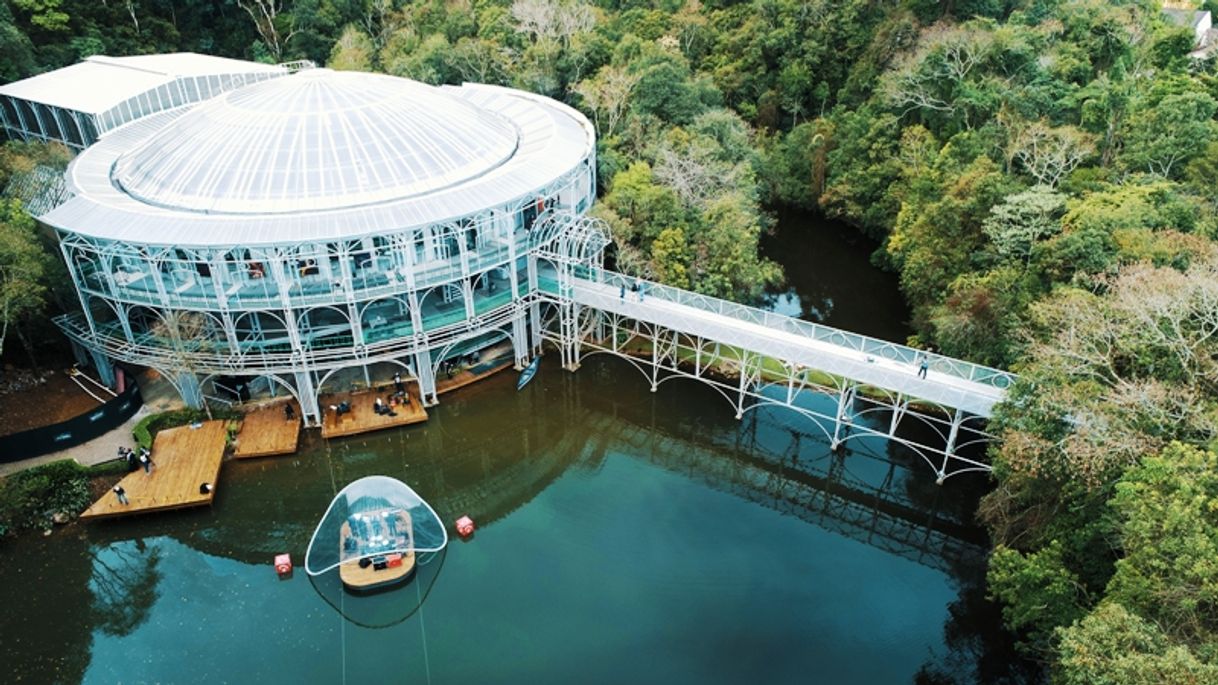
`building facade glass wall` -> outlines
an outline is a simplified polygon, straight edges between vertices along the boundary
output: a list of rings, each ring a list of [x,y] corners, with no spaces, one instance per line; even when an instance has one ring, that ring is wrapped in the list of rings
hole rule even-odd
[[[150,239],[131,239],[122,222],[99,211],[52,210],[41,218],[58,232],[63,257],[80,296],[81,312],[60,318],[61,328],[106,377],[113,362],[156,368],[176,384],[187,402],[198,403],[219,378],[262,379],[295,395],[307,420],[320,421],[319,395],[334,389],[330,379],[343,370],[388,363],[416,381],[425,404],[437,401],[435,375],[445,362],[493,346],[506,349],[517,364],[525,362],[540,343],[540,311],[535,298],[545,265],[538,262],[539,221],[583,215],[593,202],[596,186],[593,132],[586,119],[569,108],[526,94],[499,89],[492,94],[512,107],[528,106],[533,122],[520,129],[522,153],[555,158],[543,144],[568,143],[560,170],[507,200],[457,208],[452,218],[369,230],[343,230],[344,211],[300,213],[301,217],[334,219],[327,237],[271,240],[251,229],[248,240],[156,241],[157,230],[145,231]],[[90,189],[88,169],[72,176],[77,203],[116,192],[116,181]],[[172,228],[175,211],[149,207],[146,219]],[[535,123],[539,111],[564,122],[567,142],[556,138],[559,127]],[[526,157],[512,162],[535,171],[539,163]],[[530,139],[529,126],[546,133],[547,138]],[[181,211],[177,216],[197,219],[200,213]],[[177,119],[152,132],[162,136]],[[509,174],[496,164],[491,172]]]

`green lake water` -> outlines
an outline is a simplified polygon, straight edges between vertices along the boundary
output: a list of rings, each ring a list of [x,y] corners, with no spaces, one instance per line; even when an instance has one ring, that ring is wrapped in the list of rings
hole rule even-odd
[[[821,429],[788,411],[763,408],[738,421],[718,392],[689,381],[664,382],[656,394],[628,362],[592,357],[575,375],[561,370],[551,353],[532,384],[517,393],[511,371],[443,398],[425,425],[329,442],[307,432],[297,456],[225,463],[213,508],[68,527],[49,537],[29,537],[0,546],[0,653],[7,682],[184,683],[859,683],[989,682],[1011,675],[1015,659],[982,590],[984,538],[970,520],[984,477],[964,476],[937,487],[926,464],[879,439],[858,439],[833,455]],[[309,579],[302,558],[314,528],[336,491],[359,476],[390,475],[411,485],[448,522],[468,513],[480,526],[471,541],[455,539],[404,587],[369,597],[349,596],[329,577]],[[276,577],[271,560],[279,552],[291,552],[298,571],[287,581]]]

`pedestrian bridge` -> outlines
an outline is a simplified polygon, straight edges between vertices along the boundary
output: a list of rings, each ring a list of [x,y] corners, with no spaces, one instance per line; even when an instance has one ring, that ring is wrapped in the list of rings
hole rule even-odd
[[[536,269],[538,299],[535,319],[544,322],[538,334],[560,348],[564,367],[574,370],[589,354],[608,353],[627,360],[650,379],[652,392],[669,379],[689,378],[709,384],[734,405],[737,419],[758,406],[783,406],[816,419],[834,448],[854,436],[881,434],[913,448],[934,469],[939,482],[959,472],[991,470],[970,448],[993,440],[983,426],[1016,378],[1007,372],[723,300],[635,278],[600,268],[597,245],[581,249],[555,243],[554,249],[542,251]],[[836,397],[836,407],[826,412],[798,399],[806,390]],[[857,420],[884,415],[886,430],[875,429],[874,422]],[[924,354],[929,364],[924,378],[918,371]]]

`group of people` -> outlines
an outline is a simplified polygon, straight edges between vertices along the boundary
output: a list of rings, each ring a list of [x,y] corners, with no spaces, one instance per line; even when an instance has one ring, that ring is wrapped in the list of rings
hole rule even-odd
[[[630,290],[633,295],[636,295],[640,303],[644,301],[646,285],[647,284],[636,281],[630,285]],[[619,297],[621,301],[625,302],[626,290],[626,286],[624,280],[619,286]]]
[[[142,467],[146,473],[151,474],[152,470],[155,465],[151,457],[151,452],[145,447],[140,447],[138,452],[125,446],[118,447],[118,458],[125,460],[128,468],[128,472],[132,472]]]
[[[374,412],[379,415],[386,416],[397,416],[397,413],[393,409],[397,402],[397,397],[394,395],[390,395],[388,404],[379,396],[376,397],[374,403]]]
[[[374,412],[379,415],[386,416],[398,416],[392,407],[409,402],[407,401],[405,384],[399,371],[393,375],[394,390],[393,394],[389,395],[387,401],[378,396],[374,402]]]
[[[151,474],[155,464],[151,457],[151,453],[146,447],[140,447],[138,451],[121,445],[118,449],[118,458],[126,461],[128,472],[132,472],[142,467],[146,474]],[[123,505],[129,504],[125,489],[120,484],[116,484],[113,489],[119,503]]]

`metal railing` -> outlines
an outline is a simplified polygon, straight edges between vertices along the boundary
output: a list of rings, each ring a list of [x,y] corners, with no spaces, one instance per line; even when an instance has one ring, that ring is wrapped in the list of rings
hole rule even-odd
[[[356,360],[367,362],[390,358],[424,349],[437,348],[506,325],[515,316],[520,315],[526,302],[512,300],[509,291],[489,297],[479,308],[474,318],[466,318],[463,306],[424,317],[424,332],[420,334],[405,334],[367,342],[358,348],[352,344],[311,346],[297,352],[286,339],[249,341],[239,350],[232,350],[222,341],[193,341],[175,344],[170,338],[148,334],[137,335],[134,341],[127,339],[117,323],[99,325],[96,336],[90,329],[83,315],[78,313],[58,316],[54,321],[68,337],[91,349],[101,350],[114,359],[142,365],[164,368],[188,368],[201,373],[256,372],[265,373],[342,366]]]
[[[601,269],[575,268],[573,272],[576,287],[602,287],[605,294],[615,295],[624,286],[629,294],[633,285],[641,286],[645,299],[660,300],[716,315],[848,349],[872,357],[916,365],[924,354],[927,358],[930,370],[971,382],[1001,390],[1007,389],[1017,377],[1012,373],[925,351],[915,348],[798,319],[713,297]],[[558,284],[555,278],[540,278],[539,287],[550,294],[558,295]]]
[[[350,296],[358,300],[371,300],[407,292],[406,269],[413,270],[414,290],[419,291],[461,281],[464,276],[460,256],[445,260],[401,268],[378,260],[379,268],[363,270],[347,281],[316,276],[294,277],[286,283],[287,297],[292,306],[304,307],[345,304]],[[80,264],[78,273],[84,290],[101,297],[127,303],[215,310],[222,309],[212,278],[195,274],[197,268],[194,263],[184,262],[179,266],[192,274],[189,281],[182,283],[167,275],[163,275],[165,294],[159,293],[153,275],[141,272],[126,276],[126,282],[109,279],[92,264]],[[278,308],[282,306],[280,284],[268,273],[262,278],[237,281],[226,278],[223,285],[232,291],[224,299],[227,310]],[[470,274],[474,276],[496,268],[515,269],[511,263],[512,249],[506,241],[489,241],[468,257]],[[528,253],[528,234],[513,236],[517,258]]]

